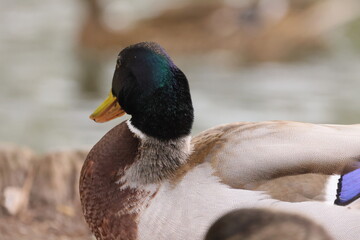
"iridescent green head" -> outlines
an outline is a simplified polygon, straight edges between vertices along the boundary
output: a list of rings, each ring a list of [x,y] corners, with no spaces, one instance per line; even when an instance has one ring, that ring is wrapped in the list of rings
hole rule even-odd
[[[112,84],[111,95],[116,98],[118,103],[124,111],[132,116],[131,123],[142,132],[150,136],[163,140],[175,139],[189,134],[193,123],[193,108],[187,79],[180,69],[175,65],[162,47],[155,43],[149,42],[142,42],[128,47],[122,50],[118,57]]]

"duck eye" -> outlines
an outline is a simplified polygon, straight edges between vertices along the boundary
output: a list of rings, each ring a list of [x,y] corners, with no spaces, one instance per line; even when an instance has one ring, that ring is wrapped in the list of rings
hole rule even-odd
[[[121,56],[118,56],[117,59],[116,64],[116,68],[119,68],[121,65]]]

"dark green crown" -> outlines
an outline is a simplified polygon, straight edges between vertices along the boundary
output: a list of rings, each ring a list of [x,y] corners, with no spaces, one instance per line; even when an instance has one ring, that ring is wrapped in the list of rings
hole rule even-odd
[[[112,91],[125,111],[132,116],[131,123],[145,134],[162,140],[175,139],[189,134],[193,123],[193,108],[187,79],[181,70],[175,65],[162,47],[155,43],[149,42],[142,42],[128,47],[122,50],[119,54],[112,84]]]

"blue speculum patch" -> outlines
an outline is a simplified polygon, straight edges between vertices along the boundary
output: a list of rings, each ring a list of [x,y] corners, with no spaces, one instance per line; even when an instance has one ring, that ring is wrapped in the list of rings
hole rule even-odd
[[[339,180],[337,193],[337,197],[335,201],[336,206],[337,205],[345,205],[349,204],[354,201],[360,197],[360,168],[353,171],[343,175],[341,177]]]

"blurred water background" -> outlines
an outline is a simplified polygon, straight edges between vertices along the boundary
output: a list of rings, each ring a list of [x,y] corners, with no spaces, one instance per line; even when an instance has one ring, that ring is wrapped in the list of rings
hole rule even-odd
[[[131,43],[147,40],[155,40],[165,47],[175,62],[186,74],[190,82],[195,110],[194,134],[218,124],[239,121],[288,120],[318,123],[331,123],[348,124],[360,122],[360,57],[359,53],[360,39],[360,9],[358,0],[287,0],[207,1],[123,0],[119,1],[73,0],[1,0],[0,17],[0,141],[17,143],[41,151],[93,146],[110,128],[119,123],[122,119],[103,124],[96,124],[87,117],[107,95],[110,87],[116,56],[121,49]]]

